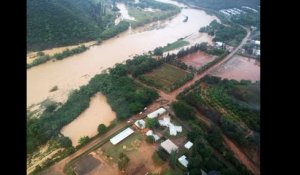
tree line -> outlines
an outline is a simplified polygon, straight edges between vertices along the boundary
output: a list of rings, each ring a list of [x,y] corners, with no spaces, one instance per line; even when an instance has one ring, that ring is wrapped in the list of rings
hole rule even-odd
[[[156,91],[143,87],[135,83],[131,78],[124,76],[120,76],[109,74],[99,74],[92,78],[89,83],[78,90],[74,90],[70,95],[65,103],[57,110],[50,112],[45,112],[37,119],[32,119],[27,122],[27,153],[32,153],[39,146],[46,143],[50,139],[57,136],[60,132],[61,128],[73,120],[88,107],[90,99],[95,93],[100,92],[105,95],[113,111],[115,111],[118,119],[123,120],[141,111],[146,106],[159,97]]]
[[[237,46],[242,40],[246,35],[246,31],[240,26],[238,24],[230,23],[230,26],[226,26],[217,22],[218,21],[214,20],[207,26],[203,27],[199,29],[199,32],[202,32],[207,33],[215,38],[213,38],[213,41],[217,42],[223,42],[233,46]]]
[[[47,55],[42,52],[38,52],[37,55],[38,56],[32,63],[28,64],[27,65],[27,69],[44,63],[52,59],[61,60],[65,58],[76,54],[81,53],[85,51],[89,48],[84,45],[81,45],[73,49],[66,49],[61,53],[57,53],[52,56]]]

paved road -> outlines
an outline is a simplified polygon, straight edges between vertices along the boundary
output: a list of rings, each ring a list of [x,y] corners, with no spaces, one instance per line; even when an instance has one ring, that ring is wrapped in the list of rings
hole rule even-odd
[[[79,150],[62,160],[45,170],[42,174],[57,175],[63,175],[63,169],[68,162],[75,158],[96,145],[100,143],[104,140],[112,136],[116,132],[120,129],[126,126],[127,122],[120,123],[120,124],[105,134],[97,138]],[[247,34],[245,38],[242,41],[239,46],[238,46],[228,55],[221,61],[211,67],[202,73],[198,74],[190,81],[189,81],[185,84],[179,88],[168,94],[158,89],[159,94],[162,98],[168,100],[170,104],[171,102],[176,101],[176,96],[186,88],[190,86],[200,79],[206,75],[210,73],[210,71],[219,66],[233,57],[237,52],[246,42],[250,35],[250,31],[247,29]],[[150,105],[147,109],[155,108]],[[137,117],[138,116],[134,116],[130,118],[132,119]],[[156,106],[158,104],[152,104],[152,106]],[[202,118],[202,120],[206,120],[207,123],[207,119]]]

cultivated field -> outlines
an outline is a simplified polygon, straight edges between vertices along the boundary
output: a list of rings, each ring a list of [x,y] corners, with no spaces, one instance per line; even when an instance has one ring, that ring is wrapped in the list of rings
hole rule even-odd
[[[155,69],[151,72],[144,75],[146,77],[161,85],[162,85],[163,88],[170,88],[174,83],[180,79],[184,78],[184,77],[189,73],[184,70],[168,64],[163,64],[163,65],[156,69]]]
[[[197,69],[201,68],[203,66],[208,63],[212,61],[217,57],[215,56],[206,54],[206,53],[199,51],[197,52],[196,52],[192,54],[190,54],[182,58],[181,57],[181,61],[183,61],[186,65],[191,66]]]
[[[231,59],[218,67],[212,70],[210,74],[216,76],[218,76],[222,78],[232,79],[239,80],[250,80],[254,82],[260,80],[260,68],[259,63],[253,59],[237,55]]]

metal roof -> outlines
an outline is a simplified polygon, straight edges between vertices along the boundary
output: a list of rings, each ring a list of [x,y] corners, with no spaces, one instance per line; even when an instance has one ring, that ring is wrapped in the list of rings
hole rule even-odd
[[[162,148],[166,150],[170,155],[173,149],[175,152],[178,148],[178,146],[174,144],[171,140],[168,139],[166,140],[160,144]]]
[[[120,142],[127,137],[133,133],[135,132],[129,127],[128,128],[124,130],[117,135],[110,139],[110,142],[114,145],[118,144]]]
[[[155,111],[147,115],[148,118],[155,118],[164,113],[165,112],[167,111],[163,108],[160,108]]]

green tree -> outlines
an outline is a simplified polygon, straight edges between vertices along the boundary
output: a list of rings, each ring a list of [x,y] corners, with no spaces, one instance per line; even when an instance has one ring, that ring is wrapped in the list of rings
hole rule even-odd
[[[180,119],[187,120],[194,119],[195,117],[195,112],[193,108],[185,103],[186,102],[180,101],[178,101],[171,104],[172,108],[174,111],[177,117],[182,118]]]
[[[59,137],[58,140],[59,144],[63,147],[65,148],[72,147],[72,142],[69,137],[61,136],[63,137]]]
[[[83,136],[85,137],[81,137],[78,142],[80,146],[84,145],[88,143],[90,139],[88,136]]]
[[[103,124],[101,124],[97,127],[99,128],[97,129],[99,134],[105,134],[103,133],[107,132],[108,128]]]
[[[123,153],[122,152],[119,156],[118,165],[119,170],[124,170],[127,166],[130,160],[127,155],[126,155]]]
[[[178,158],[176,151],[172,150],[170,155],[170,159],[169,164],[172,168],[175,168],[177,161],[177,156]]]
[[[158,47],[154,49],[154,55],[157,55],[158,56],[163,54],[163,48],[162,47]]]
[[[155,140],[154,136],[150,135],[151,136],[147,136],[146,139],[147,143],[150,143],[151,144],[155,142]]]
[[[147,118],[146,121],[146,127],[153,129],[158,127],[159,125],[158,121],[156,119],[152,118]]]
[[[122,64],[116,64],[114,68],[110,68],[109,70],[111,74],[115,75],[122,76],[126,75],[127,73],[126,65]]]

